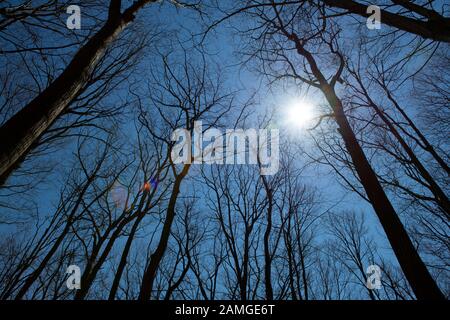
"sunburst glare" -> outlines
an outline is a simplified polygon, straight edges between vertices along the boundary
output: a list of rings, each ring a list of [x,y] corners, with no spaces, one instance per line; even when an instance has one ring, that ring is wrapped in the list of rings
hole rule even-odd
[[[293,100],[287,105],[285,113],[286,121],[288,125],[292,128],[297,129],[304,129],[312,125],[313,120],[315,117],[313,106],[309,101],[303,100]]]

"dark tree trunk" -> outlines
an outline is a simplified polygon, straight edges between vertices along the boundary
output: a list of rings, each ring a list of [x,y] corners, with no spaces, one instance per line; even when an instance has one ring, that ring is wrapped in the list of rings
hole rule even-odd
[[[0,129],[0,139],[2,143],[0,147],[0,184],[4,183],[12,171],[18,167],[22,161],[43,134],[78,95],[87,81],[88,77],[95,66],[102,56],[107,46],[116,36],[120,29],[120,24],[108,23],[82,48],[81,48],[69,65],[59,77],[47,88],[38,96],[5,123]]]
[[[101,167],[102,161],[96,166],[96,168],[83,187],[79,194],[76,202],[67,219],[66,225],[60,234],[52,245],[50,249],[45,256],[38,266],[29,276],[25,281],[15,298],[15,300],[19,300],[23,298],[27,291],[38,278],[50,260],[58,250],[62,242],[65,238],[69,232],[74,222],[75,216],[78,209],[83,202],[83,198],[88,189],[93,182],[95,178],[97,173]]]
[[[428,21],[412,18],[384,10],[381,11],[381,22],[392,27],[423,37],[423,38],[450,43],[450,19],[441,15],[437,12],[414,4],[410,1],[396,0],[392,0],[392,2],[418,14],[427,19]],[[367,13],[367,6],[356,1],[346,0],[322,0],[325,4],[331,7],[343,9],[350,13],[365,17],[371,16],[371,13]]]
[[[356,138],[352,129],[344,113],[341,102],[337,97],[334,91],[330,86],[326,86],[323,90],[328,101],[333,108],[338,126],[357,173],[369,199],[382,225],[393,250],[406,277],[417,298],[421,300],[438,299],[445,299],[445,298],[420,257],[409,237],[395,210],[390,202],[379,181]]]
[[[97,275],[112,249],[114,244],[119,237],[123,229],[134,217],[129,217],[121,222],[114,231],[107,243],[98,260],[96,258],[98,254],[101,247],[109,234],[109,232],[107,232],[102,240],[99,244],[89,264],[86,268],[81,280],[81,288],[76,292],[75,296],[75,300],[83,300],[87,295]]]
[[[347,150],[369,200],[377,215],[406,278],[414,292],[417,299],[424,300],[441,300],[445,298],[422,260],[410,239],[402,223],[379,181],[377,176],[366,157],[363,150],[359,144],[344,112],[342,102],[337,96],[334,90],[334,85],[330,84],[320,70],[312,54],[304,48],[302,43],[296,34],[291,34],[283,30],[286,36],[295,43],[298,54],[306,58],[313,74],[317,79],[320,84],[320,90],[322,91],[334,113],[334,116]],[[342,70],[344,61],[342,59],[340,70]]]
[[[64,71],[41,93],[5,123],[0,129],[0,185],[4,184],[9,175],[18,167],[45,132],[80,93],[88,80],[91,73],[103,55],[108,46],[134,18],[134,14],[146,4],[155,1],[145,0],[135,1],[122,15],[120,11],[121,0],[112,0],[110,5],[108,21],[76,54]]]
[[[156,249],[150,257],[150,261],[145,270],[142,281],[138,300],[150,300],[156,274],[160,263],[164,255],[168,242],[170,236],[171,228],[175,215],[175,209],[176,203],[180,190],[181,182],[187,174],[190,166],[190,164],[186,164],[180,174],[176,176],[171,196],[169,201],[165,220],[158,245]]]
[[[273,300],[273,291],[271,279],[271,269],[272,259],[270,251],[269,243],[272,226],[273,197],[272,189],[271,189],[265,176],[261,176],[266,193],[268,201],[267,218],[267,224],[266,229],[264,235],[264,255],[265,261],[264,272],[265,280],[266,300]]]
[[[124,248],[122,252],[121,258],[117,269],[109,295],[108,300],[114,300],[118,289],[123,272],[126,266],[127,261],[129,252],[137,230],[140,223],[145,216],[145,212],[142,211],[146,197],[148,193],[146,190],[141,199],[138,209],[139,214],[131,229]]]
[[[447,218],[450,217],[450,204],[449,200],[444,192],[438,184],[424,166],[410,147],[383,112],[371,101],[371,106],[387,126],[397,140],[405,151],[409,157],[411,162],[417,169],[422,177],[424,178],[428,185],[429,190],[432,192],[435,197],[437,203],[443,210]]]

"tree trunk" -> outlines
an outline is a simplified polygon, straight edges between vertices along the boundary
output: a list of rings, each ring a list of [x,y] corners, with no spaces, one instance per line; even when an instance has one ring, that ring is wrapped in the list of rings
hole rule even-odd
[[[117,269],[109,295],[108,300],[114,300],[118,289],[123,272],[126,266],[128,255],[137,230],[140,223],[145,216],[147,210],[142,211],[145,201],[147,197],[148,191],[145,191],[141,199],[140,203],[138,207],[138,211],[139,213],[137,218],[131,229],[124,248],[122,252],[121,258]]]
[[[169,200],[166,217],[160,237],[158,245],[156,249],[150,258],[150,261],[144,273],[138,299],[141,300],[149,300],[151,296],[153,285],[157,270],[165,252],[171,232],[171,228],[175,215],[175,209],[176,203],[180,190],[181,182],[187,174],[191,164],[186,164],[180,174],[176,176],[171,196]]]
[[[450,43],[450,19],[441,15],[437,12],[433,10],[427,9],[421,6],[413,5],[415,6],[408,9],[427,18],[427,21],[417,19],[390,12],[385,10],[381,10],[381,22],[392,27],[405,31],[412,34],[418,35],[426,39],[428,39]],[[372,13],[367,13],[367,5],[355,1],[345,0],[322,0],[325,4],[331,7],[343,9],[350,13],[358,15],[366,18],[372,15]],[[392,2],[406,7],[408,2],[411,6],[411,1],[403,1],[393,0]]]
[[[264,235],[264,253],[265,263],[264,272],[265,280],[266,300],[273,300],[273,290],[271,280],[271,273],[272,267],[271,269],[272,258],[270,252],[269,243],[272,226],[273,197],[272,189],[271,189],[265,176],[261,176],[266,193],[268,201],[267,220],[267,224],[266,229]]]
[[[91,259],[92,263],[86,267],[85,272],[82,276],[81,283],[81,288],[76,293],[74,299],[77,300],[83,300],[87,295],[97,275],[112,249],[115,242],[118,238],[123,229],[133,218],[133,216],[122,221],[119,225],[114,231],[107,243],[103,251],[98,260],[96,258],[99,252],[98,250],[94,255],[93,259]],[[104,240],[99,243],[98,249],[102,248]],[[105,234],[105,240],[109,233],[109,232]]]
[[[43,259],[38,266],[29,276],[26,280],[16,296],[14,300],[21,300],[28,290],[41,274],[47,264],[57,251],[62,242],[68,233],[74,222],[75,216],[78,209],[82,202],[84,196],[90,186],[93,182],[100,167],[102,162],[100,162],[81,190],[76,202],[68,217],[67,216],[66,224],[60,235],[57,238]]]
[[[355,136],[353,131],[344,113],[341,101],[339,100],[334,91],[329,85],[324,85],[323,91],[330,105],[333,109],[335,114],[335,118],[347,149],[351,157],[357,173],[369,199],[378,217],[402,269],[417,298],[421,300],[438,299],[445,299],[445,298],[420,257],[409,237],[395,210],[389,200],[376,176]]]
[[[366,157],[363,150],[359,144],[344,112],[342,103],[335,93],[333,85],[330,84],[320,70],[312,54],[304,48],[302,43],[296,34],[290,34],[283,30],[286,36],[295,43],[296,47],[297,53],[306,58],[312,73],[317,79],[320,84],[320,90],[322,91],[334,113],[335,120],[338,125],[340,133],[344,141],[346,148],[371,204],[374,210],[377,215],[406,278],[415,294],[417,299],[424,300],[441,300],[445,298],[418,253],[410,239],[402,223],[379,181],[377,176]],[[341,70],[345,61],[341,60]]]
[[[80,93],[88,80],[91,73],[103,55],[109,44],[116,39],[121,32],[134,18],[134,14],[147,3],[156,1],[145,0],[136,1],[121,15],[120,10],[121,0],[111,0],[108,19],[104,26],[76,53],[72,60],[62,73],[41,93],[5,123],[0,129],[0,185],[4,184],[9,175],[17,168],[46,131]]]
[[[427,170],[422,163],[418,158],[414,152],[389,120],[385,115],[381,109],[370,100],[371,106],[377,114],[388,127],[391,132],[400,144],[407,154],[409,156],[410,160],[428,184],[428,189],[432,192],[435,197],[437,204],[441,207],[445,214],[448,220],[450,216],[450,204],[449,200],[444,192],[438,184]]]

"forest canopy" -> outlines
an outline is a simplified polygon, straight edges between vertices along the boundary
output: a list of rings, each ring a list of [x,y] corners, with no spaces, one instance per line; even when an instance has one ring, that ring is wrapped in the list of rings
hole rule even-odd
[[[449,166],[450,100],[450,6],[445,0],[350,0],[256,0],[234,1],[204,0],[81,0],[5,0],[0,5],[0,300],[6,300],[329,300],[444,300],[450,296],[450,170]]]

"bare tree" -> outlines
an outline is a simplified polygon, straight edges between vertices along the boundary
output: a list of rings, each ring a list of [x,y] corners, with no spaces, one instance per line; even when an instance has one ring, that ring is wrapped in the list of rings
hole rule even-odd
[[[15,299],[22,299],[30,288],[40,276],[51,260],[58,252],[64,241],[69,235],[72,227],[95,202],[95,201],[84,203],[87,193],[91,193],[97,179],[104,174],[103,167],[108,155],[108,146],[105,147],[102,154],[100,154],[92,170],[89,170],[87,164],[85,164],[81,154],[82,143],[78,150],[79,169],[73,172],[74,185],[70,188],[66,188],[61,195],[60,203],[55,213],[49,222],[45,222],[43,232],[36,232],[36,236],[27,245],[28,249],[25,250],[22,256],[23,260],[14,267],[14,276],[9,273],[8,277],[12,280],[4,283],[9,283],[2,293],[3,298],[9,298],[16,290]],[[108,186],[93,197],[95,198],[104,195],[108,188]],[[84,174],[85,180],[80,180],[76,175],[81,172]]]
[[[282,78],[291,78],[318,89],[322,92],[329,105],[350,158],[366,194],[376,213],[399,262],[418,299],[442,299],[443,295],[417,252],[398,215],[381,184],[364,151],[358,141],[346,115],[342,101],[339,97],[336,86],[340,80],[347,61],[339,49],[337,38],[339,31],[334,25],[330,25],[328,19],[324,19],[324,14],[320,8],[307,8],[303,5],[297,7],[279,6],[272,1],[272,6],[256,8],[251,14],[259,21],[259,28],[252,28],[249,32],[256,39],[260,41],[255,55],[264,62],[269,75],[273,72],[280,77],[280,69],[273,69],[281,65]],[[328,63],[332,58],[337,67],[326,71],[320,67],[320,63],[314,51],[314,46],[329,57]],[[299,19],[307,19],[307,26],[298,28],[296,24]],[[294,62],[295,56],[301,58],[299,69]]]
[[[163,142],[169,156],[169,163],[173,181],[161,232],[156,248],[151,255],[144,272],[140,292],[139,299],[146,300],[150,299],[152,295],[153,285],[158,269],[166,250],[171,232],[171,228],[177,211],[177,201],[180,195],[182,182],[186,178],[191,167],[191,162],[177,165],[171,154],[174,143],[171,139],[172,131],[178,128],[184,128],[193,136],[195,128],[195,122],[200,120],[205,122],[205,127],[199,130],[206,130],[218,123],[225,114],[233,108],[233,94],[222,90],[223,85],[220,75],[212,76],[205,57],[200,51],[196,52],[201,55],[200,61],[190,60],[186,50],[181,58],[181,63],[170,64],[168,55],[162,55],[163,67],[162,76],[154,75],[153,92],[150,100],[155,106],[164,126],[158,130],[151,122],[149,112],[141,107],[142,112],[139,119],[143,126],[147,130],[149,135]],[[188,155],[192,162],[195,155]]]
[[[370,265],[376,264],[374,263],[376,248],[374,241],[368,235],[368,229],[364,222],[363,217],[354,212],[349,212],[345,213],[337,213],[331,214],[328,224],[329,229],[333,237],[329,244],[330,248],[330,254],[344,265],[356,280],[358,284],[364,288],[370,299],[375,300],[379,298],[377,291],[371,289],[366,286],[366,268]]]
[[[156,2],[152,0],[144,0],[136,1],[122,12],[122,0],[111,0],[108,9],[108,15],[106,23],[81,47],[64,70],[50,85],[18,112],[4,123],[0,129],[0,136],[2,140],[7,142],[2,144],[0,155],[0,181],[4,182],[9,175],[21,162],[42,135],[66,109],[71,102],[79,96],[91,76],[93,71],[106,52],[108,48],[134,19],[136,14],[147,5]]]

